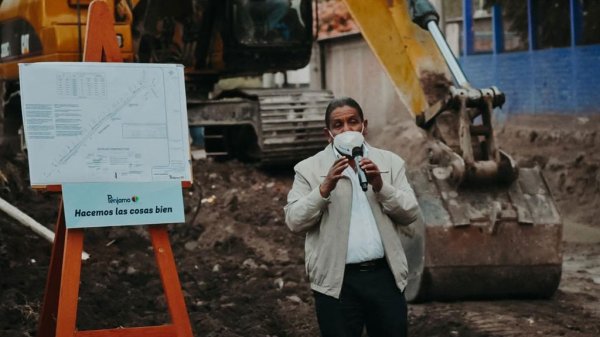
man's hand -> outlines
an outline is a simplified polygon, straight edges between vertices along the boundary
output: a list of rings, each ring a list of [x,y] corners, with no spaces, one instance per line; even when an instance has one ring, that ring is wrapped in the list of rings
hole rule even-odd
[[[348,159],[345,157],[341,157],[334,162],[323,182],[320,184],[319,189],[320,193],[323,198],[328,198],[330,194],[335,188],[339,179],[343,176],[343,171],[348,167],[349,163]]]
[[[374,192],[379,192],[383,186],[383,181],[379,169],[376,164],[372,162],[369,158],[364,158],[359,162],[360,168],[365,172],[368,181],[372,186]]]

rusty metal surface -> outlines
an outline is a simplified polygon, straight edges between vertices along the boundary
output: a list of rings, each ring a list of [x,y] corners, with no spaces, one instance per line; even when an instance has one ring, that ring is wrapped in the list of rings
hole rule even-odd
[[[562,261],[562,222],[545,180],[538,169],[520,169],[518,179],[509,184],[492,184],[457,187],[438,173],[440,167],[430,166],[419,171],[411,172],[410,179],[420,204],[424,219],[423,237],[418,239],[424,243],[424,250],[422,274],[410,280],[408,300],[451,300],[479,298],[546,297],[552,295],[558,286],[560,280]],[[409,260],[418,260],[419,256],[409,256]]]
[[[500,224],[495,234],[491,234],[480,226],[469,226],[449,228],[426,228],[426,251],[425,262],[427,267],[474,266],[509,266],[560,265],[562,261],[561,246],[561,225],[520,225],[515,222],[505,222]]]
[[[560,280],[562,270],[560,265],[534,265],[532,266],[494,266],[462,267],[458,266],[446,267],[426,268],[424,272],[418,300],[434,300],[447,301],[473,299],[541,298],[549,298],[556,290]]]

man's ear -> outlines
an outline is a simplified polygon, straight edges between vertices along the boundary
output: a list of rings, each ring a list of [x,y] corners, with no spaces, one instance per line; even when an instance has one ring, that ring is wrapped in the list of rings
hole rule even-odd
[[[323,129],[324,133],[324,134],[328,141],[328,143],[330,143],[334,140],[333,139],[328,129],[326,128]]]
[[[366,118],[363,123],[364,126],[363,131],[363,136],[367,136],[368,134],[368,121]]]

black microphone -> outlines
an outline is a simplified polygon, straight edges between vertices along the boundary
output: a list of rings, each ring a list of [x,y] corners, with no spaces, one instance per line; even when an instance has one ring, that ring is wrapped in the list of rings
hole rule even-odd
[[[361,187],[364,192],[366,192],[368,188],[368,183],[365,172],[360,168],[360,162],[362,159],[363,153],[362,146],[358,147],[354,147],[352,151],[352,155],[354,159],[359,179],[359,182]]]

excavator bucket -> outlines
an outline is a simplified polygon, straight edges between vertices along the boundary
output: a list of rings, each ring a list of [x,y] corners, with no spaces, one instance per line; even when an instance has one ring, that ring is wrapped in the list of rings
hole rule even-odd
[[[545,180],[537,168],[521,168],[517,179],[509,184],[452,187],[445,172],[439,167],[425,167],[409,175],[422,211],[422,219],[413,224],[405,237],[404,244],[408,258],[410,274],[406,295],[409,301],[499,298],[542,298],[551,296],[557,289],[561,275],[562,254],[561,249],[562,226],[560,217]]]
[[[408,175],[423,214],[421,218],[403,230],[403,244],[409,264],[409,282],[405,293],[408,301],[530,297],[549,297],[557,289],[561,274],[562,255],[561,251],[562,223],[550,191],[540,171],[535,168],[518,168],[514,161],[497,147],[492,122],[493,111],[504,103],[504,94],[495,87],[475,89],[469,84],[437,25],[438,16],[433,6],[425,0],[344,0],[371,49],[390,77],[402,101],[416,117],[417,124],[428,132],[430,139],[428,146],[429,159]],[[454,86],[448,79],[450,73],[454,79]]]
[[[546,182],[538,168],[518,168],[510,156],[497,148],[491,121],[493,109],[504,102],[504,96],[496,87],[481,90],[457,89],[451,86],[447,97],[437,112],[434,106],[425,115],[423,126],[429,131],[428,161],[410,176],[424,218],[415,224],[406,241],[409,268],[412,272],[407,292],[409,300],[450,300],[478,298],[550,297],[557,288],[561,274],[562,257],[561,253],[562,231],[561,219]],[[476,124],[473,120],[480,120],[482,124]]]

